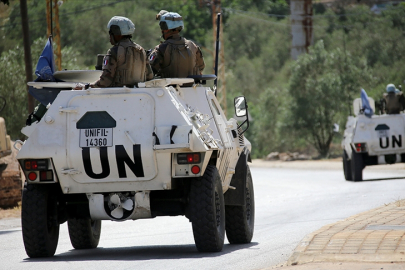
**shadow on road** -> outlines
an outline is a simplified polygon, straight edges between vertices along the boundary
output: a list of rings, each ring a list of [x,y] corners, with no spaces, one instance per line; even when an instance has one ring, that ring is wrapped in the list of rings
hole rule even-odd
[[[27,258],[22,261],[31,263],[35,262],[82,261],[90,261],[94,260],[101,261],[111,261],[115,260],[124,261],[143,261],[152,260],[183,259],[198,259],[203,258],[216,257],[242,249],[250,248],[259,244],[255,242],[254,243],[237,245],[225,244],[223,249],[221,252],[209,253],[198,252],[195,245],[170,245],[148,246],[139,246],[120,248],[104,248],[100,247],[95,249],[79,250],[72,249],[68,252],[57,254],[55,256],[46,258]]]
[[[363,181],[359,181],[359,182],[374,181],[392,180],[401,180],[405,179],[405,176],[402,176],[400,177],[383,178],[377,178],[367,179],[363,179]]]

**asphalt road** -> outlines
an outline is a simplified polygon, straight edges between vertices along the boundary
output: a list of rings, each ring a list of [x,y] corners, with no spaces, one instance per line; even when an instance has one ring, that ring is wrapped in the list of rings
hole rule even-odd
[[[219,269],[223,270],[264,269],[285,262],[303,237],[325,225],[332,223],[358,213],[404,198],[405,171],[397,170],[365,170],[363,182],[348,182],[344,180],[342,170],[269,168],[252,167],[252,172],[255,189],[256,211],[255,233],[251,244],[243,245],[229,245],[226,239],[223,251],[219,253],[198,253],[195,248],[190,222],[184,217],[159,217],[154,219],[120,222],[103,221],[101,238],[99,248],[91,250],[74,250],[70,243],[66,224],[61,225],[61,229],[58,248],[54,257],[42,259],[29,259],[25,252],[18,220],[0,220],[0,226],[5,223],[14,224],[14,228],[0,230],[0,269],[150,269]]]

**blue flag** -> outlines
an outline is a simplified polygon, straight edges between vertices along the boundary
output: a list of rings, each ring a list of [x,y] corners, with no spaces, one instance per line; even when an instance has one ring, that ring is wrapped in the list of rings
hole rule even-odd
[[[53,51],[51,37],[49,37],[47,42],[38,61],[36,68],[35,73],[38,77],[37,79],[43,81],[55,81],[55,77],[54,79],[53,74],[55,71],[55,65]]]
[[[367,117],[371,117],[373,114],[374,113],[373,110],[370,105],[368,97],[364,89],[361,89],[361,95],[362,109]]]

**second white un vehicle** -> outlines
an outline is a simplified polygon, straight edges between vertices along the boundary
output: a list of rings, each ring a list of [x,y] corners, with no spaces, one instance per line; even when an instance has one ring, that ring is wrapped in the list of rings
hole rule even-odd
[[[343,167],[345,179],[351,181],[363,181],[363,170],[366,166],[398,163],[405,162],[405,143],[403,142],[405,134],[405,113],[393,114],[385,114],[366,116],[363,111],[362,99],[358,98],[353,101],[354,116],[349,116],[347,122],[342,143],[343,153]],[[367,97],[372,110],[375,111],[375,104],[374,99]]]

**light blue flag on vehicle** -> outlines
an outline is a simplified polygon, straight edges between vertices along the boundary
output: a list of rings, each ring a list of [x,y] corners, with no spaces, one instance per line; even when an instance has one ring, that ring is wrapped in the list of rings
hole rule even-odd
[[[365,90],[363,89],[361,89],[361,95],[362,109],[364,113],[366,116],[371,118],[371,117],[373,114],[374,113],[373,110],[370,105],[368,97]]]
[[[55,81],[53,74],[55,71],[55,64],[53,52],[52,43],[51,37],[49,37],[47,42],[38,61],[36,68],[35,73],[38,77],[37,80],[46,81]]]

